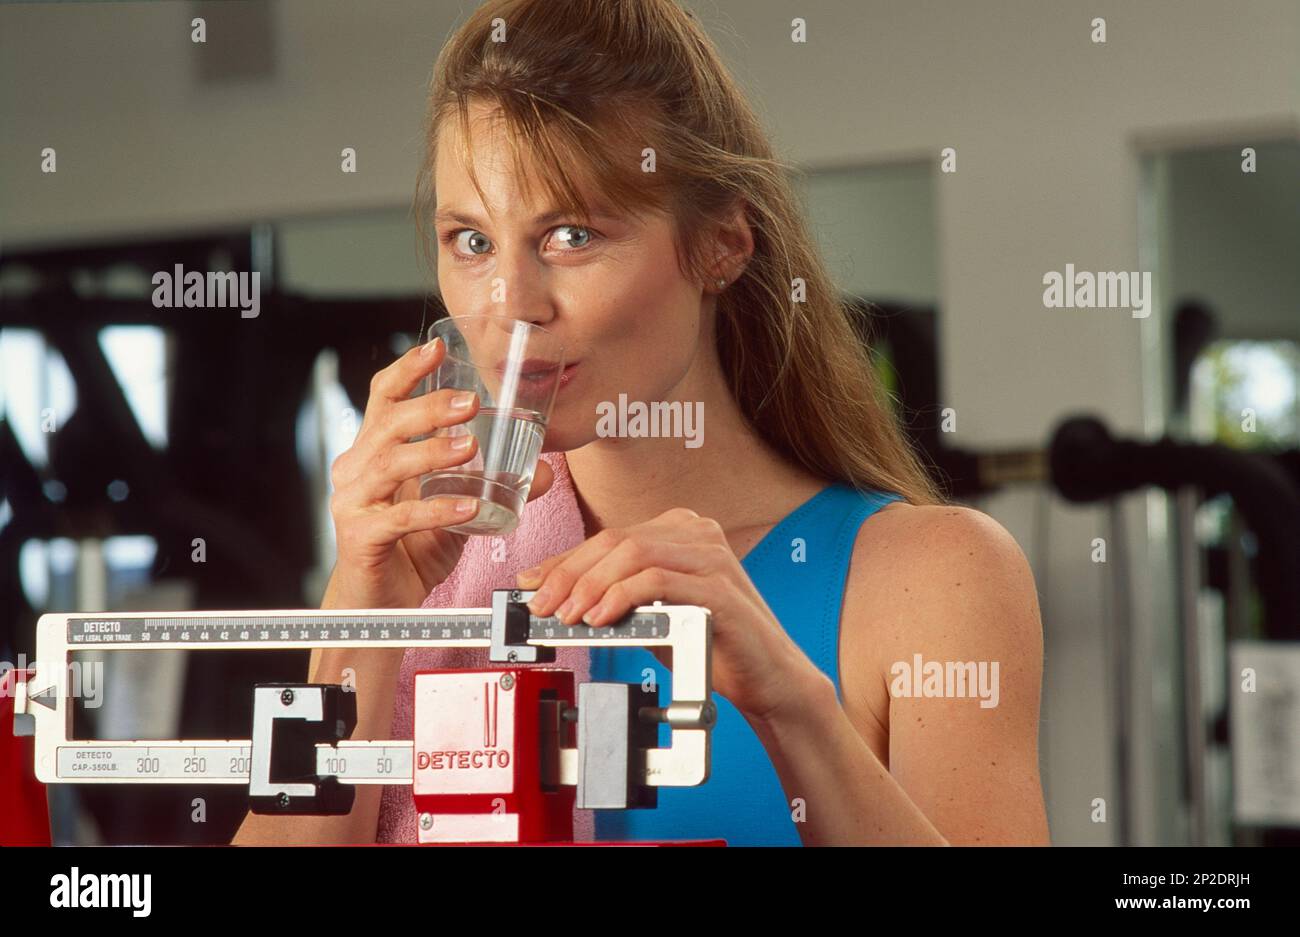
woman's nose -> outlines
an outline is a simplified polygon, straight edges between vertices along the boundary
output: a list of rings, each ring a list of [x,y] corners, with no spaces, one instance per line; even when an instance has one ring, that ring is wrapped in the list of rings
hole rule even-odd
[[[543,326],[555,317],[555,305],[548,273],[534,258],[515,256],[503,252],[499,258],[494,274],[487,284],[487,294],[483,299],[489,308],[482,310],[487,314],[502,315]]]

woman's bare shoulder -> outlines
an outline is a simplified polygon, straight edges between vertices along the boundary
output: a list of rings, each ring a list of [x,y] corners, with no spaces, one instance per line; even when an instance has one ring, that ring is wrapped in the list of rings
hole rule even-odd
[[[1040,627],[1036,590],[1029,565],[1017,541],[998,521],[978,510],[958,505],[913,505],[897,501],[878,510],[863,523],[858,531],[845,589],[842,625],[849,632],[869,631],[876,647],[914,645],[918,640],[945,644],[958,637],[956,633],[976,626],[986,635],[999,628],[1021,636]]]
[[[965,566],[967,560],[1007,562],[1024,559],[1022,551],[1010,533],[995,519],[976,509],[954,504],[914,505],[904,502],[894,502],[879,509],[860,526],[855,543],[854,564],[891,565],[903,562],[909,569],[919,565],[928,571],[947,565]]]

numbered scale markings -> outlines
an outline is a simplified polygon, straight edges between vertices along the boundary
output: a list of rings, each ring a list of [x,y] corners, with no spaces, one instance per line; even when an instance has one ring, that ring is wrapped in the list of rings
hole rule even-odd
[[[58,748],[58,774],[68,779],[87,778],[166,782],[249,783],[251,750],[247,740],[176,745],[164,742],[128,745],[109,742],[81,743]],[[317,745],[317,773],[353,783],[409,784],[412,776],[412,744],[390,743],[343,743],[337,748],[325,745]]]
[[[245,644],[272,643],[298,643],[308,646],[338,642],[390,642],[396,645],[422,641],[490,641],[491,615],[414,617],[384,615],[366,616],[316,615],[272,616],[206,617],[201,616],[116,618],[68,618],[67,644],[81,646]],[[583,625],[565,626],[556,618],[530,619],[529,639],[544,639],[592,641],[624,639],[662,639],[668,635],[669,617],[665,613],[647,612],[631,614],[617,624],[597,627]]]

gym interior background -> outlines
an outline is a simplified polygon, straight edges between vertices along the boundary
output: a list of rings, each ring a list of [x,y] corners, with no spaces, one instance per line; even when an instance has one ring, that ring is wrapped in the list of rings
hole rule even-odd
[[[1289,0],[1119,3],[691,0],[789,161],[846,299],[862,311],[913,434],[954,496],[1002,521],[1025,549],[1038,580],[1046,641],[1040,763],[1055,844],[1293,842],[1300,827],[1300,685],[1294,530],[1300,529],[1300,6]],[[341,412],[364,405],[370,374],[410,346],[437,309],[409,215],[428,72],[462,5],[454,2],[280,0],[242,3],[54,3],[0,7],[0,660],[28,651],[37,616],[54,610],[313,607],[333,563],[327,468],[349,442]],[[118,661],[133,679],[111,681],[103,712],[83,714],[99,737],[223,735],[248,714],[230,686],[305,665],[305,652],[242,659]],[[50,790],[56,842],[225,842],[244,812],[237,790],[212,789],[209,824],[164,821],[156,797],[190,798],[193,792],[60,785]],[[184,268],[261,271],[261,315],[152,307],[151,271]],[[1150,316],[1119,309],[1045,307],[1043,275],[1066,269],[1151,272]],[[1233,720],[1243,659],[1270,675],[1252,720]],[[791,43],[791,17],[808,19],[810,44]],[[358,172],[340,173],[342,148],[356,147]],[[207,19],[207,43],[190,42],[192,17]],[[196,529],[207,539],[205,563],[190,561]],[[41,172],[44,149],[57,152],[57,173]]]

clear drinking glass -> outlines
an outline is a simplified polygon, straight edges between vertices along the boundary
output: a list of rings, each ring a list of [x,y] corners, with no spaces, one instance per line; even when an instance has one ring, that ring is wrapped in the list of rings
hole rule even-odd
[[[563,348],[553,332],[508,316],[482,315],[456,315],[439,320],[429,328],[426,340],[441,338],[446,346],[445,358],[423,383],[425,393],[448,388],[479,394],[480,408],[470,421],[436,429],[434,436],[474,435],[477,439],[477,451],[471,461],[420,476],[420,499],[439,497],[476,498],[480,509],[469,521],[441,529],[464,534],[503,535],[515,530],[526,501],[564,367]]]

